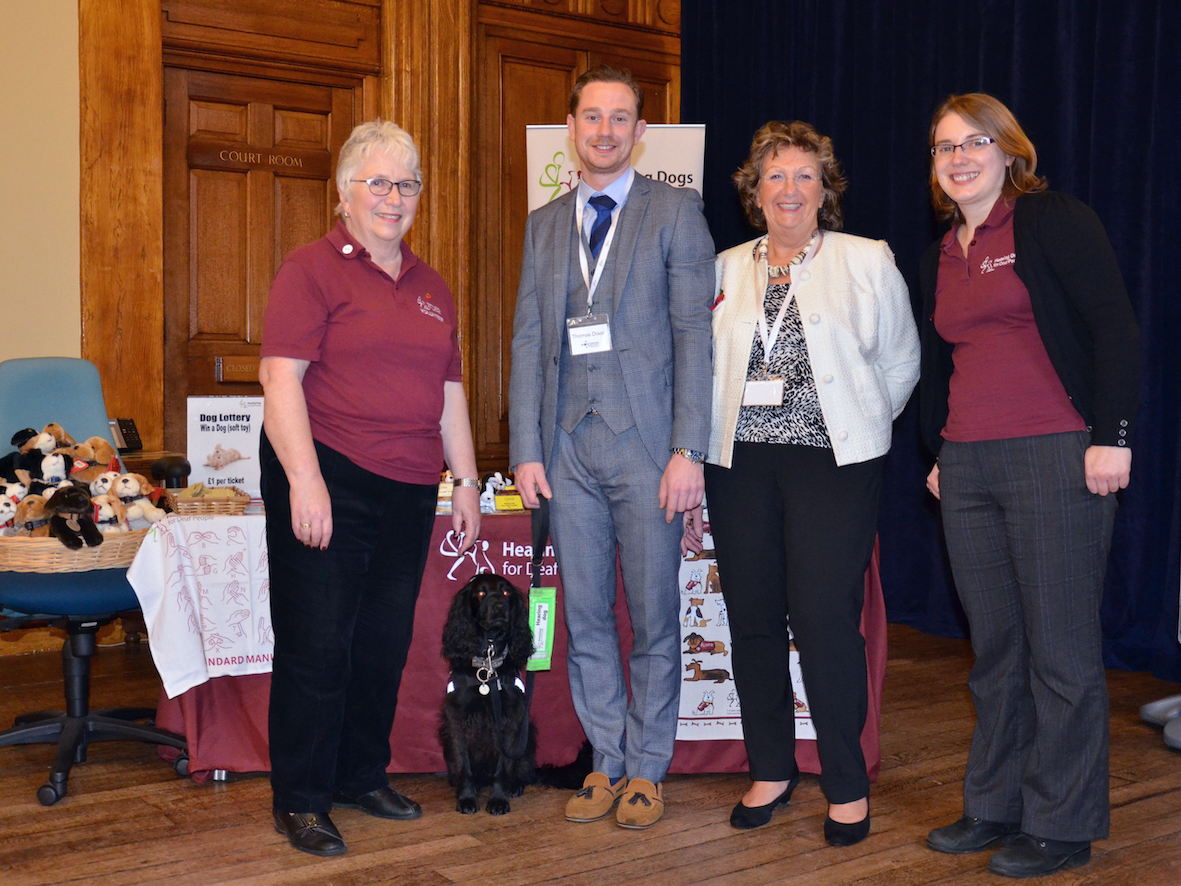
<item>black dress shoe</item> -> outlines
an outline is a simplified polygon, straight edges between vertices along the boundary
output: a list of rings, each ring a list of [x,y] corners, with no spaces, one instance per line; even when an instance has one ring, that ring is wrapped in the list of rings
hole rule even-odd
[[[1064,869],[1082,866],[1091,859],[1091,842],[1072,842],[1041,839],[1022,833],[1010,845],[994,854],[988,864],[989,870],[999,875],[1016,878],[1040,877]]]
[[[965,854],[979,852],[998,844],[1006,845],[1020,833],[1020,823],[993,822],[965,815],[955,823],[932,830],[925,841],[931,850],[953,854]]]
[[[333,802],[335,806],[360,809],[368,814],[385,819],[402,820],[418,819],[423,814],[419,804],[387,786],[358,796],[351,796],[336,790],[333,795]]]
[[[275,830],[286,836],[293,847],[299,851],[319,856],[332,856],[345,853],[348,849],[340,834],[326,813],[298,813],[274,811]]]
[[[782,794],[770,803],[757,807],[747,807],[740,800],[731,813],[730,820],[731,826],[737,829],[753,829],[767,824],[771,819],[773,810],[777,807],[788,805],[792,794],[799,781],[800,776],[799,771],[790,779],[786,788]]]
[[[845,823],[837,822],[826,815],[824,826],[824,834],[826,842],[830,845],[838,847],[845,847],[854,845],[862,841],[868,836],[870,829],[870,818],[868,810],[865,818],[855,823]]]

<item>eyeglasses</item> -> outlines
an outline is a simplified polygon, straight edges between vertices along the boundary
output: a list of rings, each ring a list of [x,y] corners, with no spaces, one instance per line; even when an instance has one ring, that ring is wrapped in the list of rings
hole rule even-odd
[[[960,148],[967,155],[980,153],[995,142],[993,138],[986,136],[976,136],[961,144],[954,144],[943,142],[936,144],[930,148],[931,155],[936,158],[950,158],[954,155],[955,149]]]
[[[416,180],[408,180],[396,182],[382,178],[372,178],[364,180],[349,180],[353,183],[365,183],[373,196],[388,196],[396,186],[401,197],[410,197],[418,195],[423,187],[423,182]]]

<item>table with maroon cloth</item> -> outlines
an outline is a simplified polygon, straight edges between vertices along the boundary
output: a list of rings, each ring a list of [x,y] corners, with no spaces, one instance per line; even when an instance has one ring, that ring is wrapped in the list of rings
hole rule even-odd
[[[478,550],[457,558],[449,517],[437,516],[415,622],[414,635],[402,681],[392,735],[390,772],[423,773],[441,772],[446,769],[437,735],[440,708],[448,680],[448,665],[440,653],[443,624],[454,593],[477,571],[493,571],[506,575],[522,588],[528,587],[530,520],[528,515],[486,515]],[[214,677],[170,700],[162,690],[157,715],[158,726],[187,736],[189,750],[189,772],[198,780],[207,780],[216,772],[259,772],[269,770],[267,723],[270,674]],[[585,739],[575,714],[568,686],[566,662],[567,641],[563,620],[556,616],[552,670],[537,672],[531,716],[536,727],[538,763],[572,763]],[[867,575],[862,631],[866,638],[869,694],[868,718],[861,740],[871,777],[875,781],[880,764],[879,724],[886,657],[886,626],[876,549]],[[746,771],[747,761],[741,740],[677,740],[671,772],[678,773]],[[797,741],[797,762],[804,772],[819,773],[815,741]],[[543,562],[543,586],[556,586],[559,614],[563,594],[550,548]],[[623,593],[615,606],[621,636],[629,652],[630,627]]]

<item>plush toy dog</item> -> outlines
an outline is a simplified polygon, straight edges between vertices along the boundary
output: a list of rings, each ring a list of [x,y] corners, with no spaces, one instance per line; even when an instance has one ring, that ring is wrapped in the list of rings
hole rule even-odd
[[[214,451],[207,456],[207,460],[204,466],[212,467],[216,470],[220,470],[229,464],[238,460],[247,459],[248,457],[242,456],[238,450],[233,448],[225,449],[221,444],[217,444]]]
[[[56,449],[74,445],[75,441],[58,423],[48,423],[41,433],[27,439],[23,444],[19,444],[22,453],[27,453],[35,449],[43,455],[47,455]]]
[[[90,482],[89,490],[93,497],[109,493],[114,482],[120,475],[118,471],[108,470],[100,474]]]
[[[110,489],[110,494],[116,495],[126,508],[126,515],[129,522],[143,520],[150,524],[156,522],[165,516],[165,511],[153,504],[149,497],[154,491],[154,485],[143,474],[127,473],[117,477]]]
[[[11,499],[4,497],[0,497],[0,534],[8,534],[12,528],[17,509],[17,503]]]
[[[49,519],[46,510],[46,500],[43,496],[35,494],[28,494],[18,505],[14,523],[17,535],[28,537],[49,537]]]
[[[44,457],[39,450],[34,449],[28,452],[11,452],[0,458],[0,478],[7,482],[19,482],[27,486],[30,478],[41,478],[41,463]]]
[[[26,468],[31,465],[31,460],[26,458],[24,448],[26,443],[37,436],[37,432],[31,428],[26,428],[16,432],[12,437],[10,443],[18,450],[0,456],[0,477],[6,482],[17,482],[15,471],[19,468]]]
[[[95,523],[91,501],[88,492],[71,484],[56,491],[46,502],[46,511],[49,516],[49,534],[55,537],[66,547],[72,550],[80,549],[84,545],[93,547],[102,543],[102,535]]]
[[[103,534],[126,532],[130,531],[125,508],[121,501],[114,495],[100,494],[91,499],[95,515],[95,523]]]
[[[29,492],[28,487],[19,482],[0,481],[0,497],[6,498],[10,500],[15,504],[20,502]]]

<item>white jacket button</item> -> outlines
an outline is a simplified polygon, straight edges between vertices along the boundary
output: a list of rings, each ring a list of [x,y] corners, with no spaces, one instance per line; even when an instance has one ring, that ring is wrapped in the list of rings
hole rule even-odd
[[[811,276],[810,271],[804,270],[799,273],[798,278],[800,282],[805,282],[810,280]]]
[[[819,323],[821,319],[819,314],[814,313],[809,316],[809,322],[814,325]]]
[[[341,250],[343,254],[348,255],[353,252],[353,246],[350,244],[346,244],[342,246]]]
[[[842,431],[838,433],[837,438],[839,441],[843,441],[847,440],[849,435],[847,431]]]
[[[833,375],[829,374],[823,375],[822,381],[827,384],[832,383],[834,379]]]

